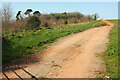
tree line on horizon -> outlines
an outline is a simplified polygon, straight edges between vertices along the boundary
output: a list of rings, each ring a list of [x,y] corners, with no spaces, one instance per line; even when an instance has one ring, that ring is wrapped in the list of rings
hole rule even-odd
[[[39,28],[44,27],[48,28],[51,27],[60,26],[66,24],[74,24],[84,22],[88,22],[92,20],[97,20],[99,18],[98,15],[99,14],[87,15],[83,15],[82,13],[78,12],[74,12],[66,13],[68,12],[60,13],[54,13],[46,14],[42,14],[38,11],[34,11],[34,12],[33,11],[32,9],[28,9],[24,12],[24,16],[25,14],[26,16],[25,18],[22,14],[21,15],[22,11],[18,11],[16,15],[16,19],[14,22],[14,20],[12,21],[11,19],[12,15],[12,11],[10,7],[10,5],[5,6],[3,7],[2,20],[3,30],[15,30],[30,29],[35,29],[37,26],[37,29],[41,29]],[[34,13],[32,14],[31,14],[32,12]]]
[[[34,15],[40,16],[42,14],[38,11],[34,11],[34,13],[32,9],[27,9],[25,13],[24,14],[29,16],[30,18],[31,14],[29,13],[33,12],[33,16]],[[87,15],[88,18],[91,19],[97,20],[99,17],[97,13],[96,13],[92,15]],[[22,15],[21,17],[21,12],[23,11],[18,11],[17,15],[16,16],[16,20],[19,20],[20,18],[23,19]],[[77,17],[79,17],[79,18],[83,16],[83,14],[79,13],[82,15],[78,15],[77,13]],[[59,14],[57,13],[51,13],[50,15],[54,16],[54,14]],[[67,14],[67,12],[63,12],[65,13],[60,13],[63,14]],[[64,16],[64,18],[66,17],[68,16]],[[80,12],[75,12],[78,13]],[[56,17],[59,18],[61,17]],[[71,17],[70,15],[69,17]],[[69,13],[68,12],[68,14],[69,14]]]

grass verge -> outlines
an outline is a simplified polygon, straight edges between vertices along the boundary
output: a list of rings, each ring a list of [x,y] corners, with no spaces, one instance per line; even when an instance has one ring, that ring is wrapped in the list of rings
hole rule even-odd
[[[100,77],[104,78],[102,77],[108,78],[106,77],[113,78],[118,78],[118,53],[119,55],[118,50],[118,27],[113,27],[110,33],[109,38],[110,42],[109,42],[107,50],[101,55],[102,59],[104,60],[105,70],[103,71],[101,71],[98,73],[102,75]]]

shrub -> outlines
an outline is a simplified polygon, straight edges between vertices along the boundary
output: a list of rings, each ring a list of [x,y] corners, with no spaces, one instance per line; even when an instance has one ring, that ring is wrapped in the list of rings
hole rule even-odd
[[[68,24],[67,19],[66,21],[65,19],[64,24]]]
[[[101,23],[101,26],[105,26],[109,24],[106,23],[105,22]]]
[[[94,27],[106,26],[110,26],[106,23],[101,21],[97,22],[94,24]]]
[[[45,23],[44,25],[45,27],[49,27],[48,24],[49,23]]]
[[[74,24],[79,22],[75,19]]]
[[[37,16],[32,16],[28,21],[27,27],[28,25],[29,29],[36,29],[40,27],[38,26],[42,23],[41,22]]]

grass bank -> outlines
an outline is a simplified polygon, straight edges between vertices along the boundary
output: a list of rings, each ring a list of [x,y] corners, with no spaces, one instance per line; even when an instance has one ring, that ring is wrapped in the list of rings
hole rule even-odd
[[[104,71],[101,71],[98,73],[102,75],[99,77],[103,77],[101,78],[105,77],[114,78],[118,78],[118,53],[119,55],[118,50],[118,27],[116,26],[114,27],[113,27],[110,33],[109,38],[110,42],[109,42],[107,50],[101,55],[103,56],[101,56],[104,61],[105,69]]]
[[[91,22],[87,24],[77,25],[66,25],[62,27],[55,27],[51,29],[34,30],[25,30],[13,32],[9,32],[7,31],[3,32],[3,49],[2,58],[3,64],[10,63],[12,60],[17,59],[25,55],[34,54],[32,53],[38,52],[46,48],[44,45],[47,44],[54,42],[55,40],[61,37],[69,35],[72,33],[77,33],[93,27],[93,24],[97,21],[91,21]]]

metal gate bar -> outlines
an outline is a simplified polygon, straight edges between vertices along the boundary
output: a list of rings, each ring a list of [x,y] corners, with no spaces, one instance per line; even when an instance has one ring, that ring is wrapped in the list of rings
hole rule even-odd
[[[10,80],[7,75],[3,72],[2,71],[3,75],[8,79],[6,80]]]
[[[12,71],[22,80],[23,80],[13,69]]]

